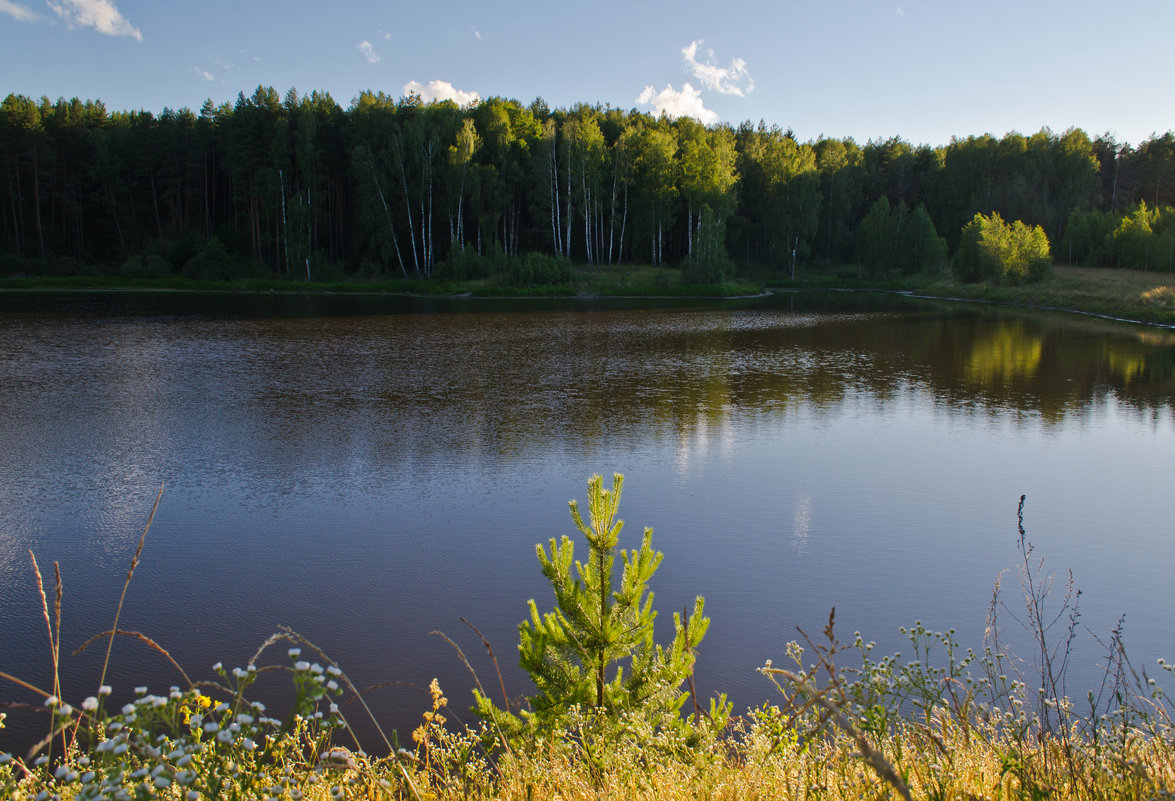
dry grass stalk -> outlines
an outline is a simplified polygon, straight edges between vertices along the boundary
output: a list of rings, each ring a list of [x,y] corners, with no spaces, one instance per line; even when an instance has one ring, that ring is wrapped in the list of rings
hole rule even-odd
[[[164,484],[161,484],[150,514],[142,533],[134,555],[131,562],[117,608],[113,624],[110,630],[110,637],[103,665],[98,683],[100,687],[104,685],[114,639],[114,632],[118,632],[118,623],[125,600],[126,594],[142,552],[147,534],[152,524],[164,491]]]
[[[132,638],[144,643],[150,648],[163,655],[174,668],[178,671],[189,688],[194,687],[195,684],[168,651],[150,637],[137,631],[117,629],[118,630],[110,630],[94,635],[73,651],[71,655],[79,655],[95,642],[108,637],[112,639],[115,635]]]

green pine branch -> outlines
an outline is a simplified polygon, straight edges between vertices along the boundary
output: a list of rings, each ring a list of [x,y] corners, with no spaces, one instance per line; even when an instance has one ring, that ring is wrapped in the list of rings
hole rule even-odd
[[[674,639],[666,648],[654,640],[654,596],[648,586],[664,555],[652,548],[652,529],[645,527],[639,549],[617,549],[624,522],[616,518],[623,487],[623,476],[617,473],[610,490],[604,488],[602,476],[595,475],[588,481],[587,522],[574,499],[569,504],[573,524],[588,543],[587,563],[575,559],[575,542],[566,536],[535,545],[542,573],[552,585],[556,604],[554,611],[541,614],[534,599],[528,602],[529,617],[519,625],[520,666],[528,672],[537,692],[528,699],[529,707],[516,716],[498,708],[487,696],[475,690],[475,711],[485,719],[493,721],[513,740],[529,732],[557,729],[572,709],[591,710],[601,721],[616,726],[625,715],[642,714],[681,726],[680,709],[690,694],[682,688],[692,674],[696,651],[709,626],[702,597],[697,597],[691,615],[674,614]],[[710,702],[709,725],[722,728],[731,708],[722,696]],[[616,577],[617,552],[622,565]]]

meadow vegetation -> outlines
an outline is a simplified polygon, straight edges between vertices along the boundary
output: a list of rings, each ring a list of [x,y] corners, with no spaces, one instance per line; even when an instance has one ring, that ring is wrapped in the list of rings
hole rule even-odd
[[[34,561],[54,664],[54,686],[40,689],[4,672],[0,676],[43,698],[47,736],[26,754],[0,754],[0,795],[16,798],[431,799],[767,798],[1100,799],[1168,798],[1175,794],[1175,731],[1172,701],[1164,689],[1175,668],[1160,660],[1156,676],[1129,660],[1118,627],[1105,640],[1105,680],[1081,699],[1061,693],[1077,625],[1079,596],[1071,579],[1057,586],[1025,534],[1021,499],[1018,530],[1018,584],[1012,593],[997,585],[988,611],[989,637],[980,652],[961,647],[951,632],[930,631],[918,623],[905,630],[911,653],[880,656],[860,634],[840,643],[833,610],[821,635],[801,634],[780,659],[757,668],[776,699],[736,716],[722,697],[701,703],[691,681],[693,656],[708,628],[701,597],[688,617],[675,617],[673,641],[664,647],[653,640],[654,600],[646,585],[661,561],[646,528],[638,549],[618,550],[620,475],[607,490],[598,475],[589,481],[587,521],[572,501],[572,520],[589,547],[586,562],[574,561],[575,542],[566,536],[537,547],[541,569],[554,590],[555,608],[544,614],[533,600],[520,628],[520,658],[536,687],[525,701],[493,700],[475,673],[477,721],[458,723],[465,715],[433,680],[419,726],[404,745],[373,721],[378,741],[360,744],[351,720],[367,712],[363,694],[325,653],[295,632],[284,628],[265,641],[244,667],[215,666],[217,680],[192,683],[176,664],[183,683],[158,694],[136,687],[134,700],[115,710],[107,704],[112,689],[98,680],[95,693],[70,705],[56,680],[60,651],[62,580],[47,594]],[[253,684],[265,673],[285,673],[293,686],[287,708],[271,711],[248,697]],[[1018,660],[1002,646],[1002,616],[1010,613],[1036,642],[1032,654]],[[94,641],[115,642],[119,605],[112,628]],[[129,584],[142,550],[142,539],[127,576]]]

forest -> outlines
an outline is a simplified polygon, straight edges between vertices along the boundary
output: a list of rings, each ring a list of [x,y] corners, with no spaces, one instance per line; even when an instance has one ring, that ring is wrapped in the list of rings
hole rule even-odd
[[[626,265],[674,266],[695,283],[713,283],[736,275],[768,280],[794,275],[796,266],[855,267],[857,276],[882,278],[944,269],[953,257],[957,278],[970,281],[994,277],[967,248],[997,235],[1040,249],[1056,263],[1173,271],[1175,262],[1175,132],[1132,145],[1078,130],[972,135],[940,146],[916,145],[897,137],[866,142],[826,137],[800,143],[791,131],[767,124],[713,125],[596,105],[553,110],[540,98],[527,105],[497,96],[468,107],[366,91],[344,109],[329,94],[260,87],[232,103],[172,111],[108,111],[102,102],[9,96],[0,105],[0,276],[106,274],[142,278],[182,275],[209,280],[266,275],[294,280],[473,279],[502,272],[505,264],[526,261],[531,279],[555,283],[572,270],[610,270]]]

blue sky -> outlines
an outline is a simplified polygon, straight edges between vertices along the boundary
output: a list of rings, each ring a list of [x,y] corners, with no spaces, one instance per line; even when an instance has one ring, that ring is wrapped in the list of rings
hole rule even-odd
[[[399,95],[412,86],[427,96],[507,96],[527,103],[540,95],[554,108],[585,102],[697,116],[704,121],[759,121],[792,128],[802,141],[822,135],[866,140],[899,136],[916,144],[944,144],[954,136],[1081,127],[1092,136],[1106,131],[1131,144],[1175,128],[1175,96],[1170,39],[1175,27],[1173,0],[965,2],[894,0],[725,0],[562,2],[558,0],[448,0],[411,4],[384,0],[187,2],[183,0],[0,0],[0,94],[100,99],[112,110],[200,107],[205,99],[228,103],[259,86],[327,91],[344,107],[366,88]]]

